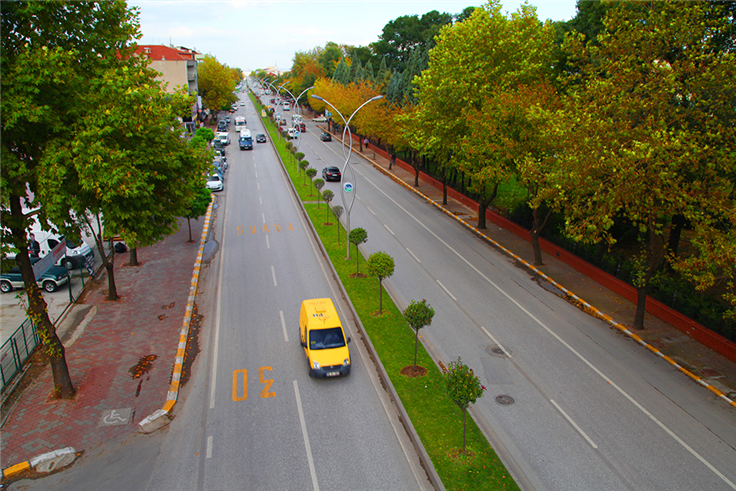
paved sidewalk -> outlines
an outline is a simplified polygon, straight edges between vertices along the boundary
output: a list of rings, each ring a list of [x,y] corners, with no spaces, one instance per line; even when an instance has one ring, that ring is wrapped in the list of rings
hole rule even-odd
[[[158,244],[138,251],[139,267],[127,267],[128,253],[115,255],[115,280],[120,300],[115,302],[106,301],[107,277],[103,270],[67,317],[71,325],[71,330],[61,337],[66,347],[73,336],[78,336],[66,350],[66,358],[77,395],[73,400],[63,401],[50,399],[53,386],[50,369],[46,368],[24,392],[12,409],[2,429],[1,466],[5,468],[44,453],[69,446],[78,451],[92,448],[115,437],[136,431],[140,421],[162,407],[165,403],[190,288],[190,284],[205,219],[191,220],[193,242],[187,242],[189,235],[186,220],[182,221],[179,231]],[[105,426],[102,419],[109,410],[119,410],[108,418],[108,422],[117,424]],[[120,424],[129,412],[130,416],[124,424]]]
[[[736,402],[736,363],[709,349],[660,319],[648,313],[645,318],[646,330],[635,332],[645,341],[709,384],[722,392]],[[632,325],[636,308],[635,304],[607,289],[549,254],[543,254],[545,265],[539,269],[565,288],[574,293],[601,312],[630,329]],[[527,240],[487,220],[487,229],[482,233],[529,263],[534,263],[532,246]],[[478,211],[468,207],[448,196],[448,203],[443,207],[472,226],[477,226]],[[359,153],[374,165],[388,170],[389,160],[369,149],[359,152],[356,142],[353,148],[353,153]],[[438,204],[442,204],[442,191],[420,179],[417,190]],[[392,165],[391,172],[410,187],[414,187],[414,173]],[[717,398],[715,394],[704,390],[703,397]],[[655,356],[642,347],[642,356]]]

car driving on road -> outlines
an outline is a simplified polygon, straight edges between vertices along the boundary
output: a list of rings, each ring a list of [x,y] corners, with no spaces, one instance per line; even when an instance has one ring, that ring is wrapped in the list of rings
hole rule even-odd
[[[322,132],[320,136],[320,139],[323,141],[331,141],[331,134],[327,132]]]
[[[264,143],[268,140],[266,140],[266,135],[264,134],[257,134],[256,137],[256,142],[259,143]]]
[[[330,166],[323,168],[322,173],[322,178],[326,181],[341,181],[341,173],[338,167]]]

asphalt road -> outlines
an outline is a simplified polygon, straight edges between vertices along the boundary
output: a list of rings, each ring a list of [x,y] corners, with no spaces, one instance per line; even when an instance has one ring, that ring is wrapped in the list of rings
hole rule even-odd
[[[303,221],[270,144],[254,144],[253,151],[240,151],[235,141],[227,148],[229,165],[224,191],[218,194],[218,210],[212,236],[220,245],[202,276],[198,298],[199,311],[204,317],[200,338],[200,351],[192,368],[192,379],[183,389],[170,426],[151,435],[134,435],[91,451],[82,464],[50,477],[14,484],[10,489],[79,490],[214,490],[237,489],[262,490],[426,490],[432,488],[363,347],[355,341],[349,344],[353,369],[348,377],[332,379],[310,379],[306,359],[299,343],[298,316],[302,299],[332,296],[349,336],[356,339],[355,327],[346,321],[345,306],[328,280],[326,266]],[[250,101],[235,114],[246,116],[253,135],[264,132]]]
[[[520,268],[421,199],[372,168],[365,160],[353,154],[356,200],[351,216],[351,227],[365,227],[369,240],[361,247],[365,256],[382,249],[396,260],[396,273],[384,283],[401,309],[412,300],[426,299],[437,312],[431,326],[421,331],[432,354],[446,365],[459,357],[477,372],[489,390],[474,408],[474,415],[521,484],[537,490],[634,490],[651,489],[690,490],[694,489],[727,490],[736,488],[736,412],[670,366],[545,289]],[[325,143],[318,140],[318,132],[312,125],[298,148],[319,172],[324,165],[344,166],[340,141]],[[337,194],[333,204],[340,204],[339,183],[328,183],[326,187]]]

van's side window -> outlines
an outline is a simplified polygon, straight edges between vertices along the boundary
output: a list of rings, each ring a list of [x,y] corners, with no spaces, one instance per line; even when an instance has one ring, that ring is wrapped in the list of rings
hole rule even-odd
[[[60,243],[54,239],[50,238],[47,240],[49,247],[49,249],[52,250]]]

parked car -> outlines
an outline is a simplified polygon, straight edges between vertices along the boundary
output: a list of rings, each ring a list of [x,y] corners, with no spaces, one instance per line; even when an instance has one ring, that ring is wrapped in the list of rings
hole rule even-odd
[[[330,133],[326,132],[322,132],[320,136],[320,139],[323,141],[330,141],[332,140],[331,135]]]
[[[287,123],[286,119],[281,118],[279,122],[280,126],[285,126]]]
[[[245,106],[245,102],[243,101],[241,101],[240,104],[241,108],[243,106]]]
[[[219,139],[222,144],[226,146],[230,144],[230,140],[229,133],[227,132],[219,132],[216,134],[216,138]]]
[[[317,117],[312,119],[312,122],[326,122],[327,120],[327,118],[323,116],[319,116]]]
[[[69,282],[69,272],[65,267],[59,266],[52,266],[36,280],[39,287],[43,288],[47,292],[54,292],[60,286]],[[24,288],[25,286],[19,267],[16,265],[6,273],[0,275],[0,292],[7,293],[19,288]],[[38,258],[31,258],[31,263],[34,264],[41,259]]]
[[[306,132],[306,127],[305,123],[301,122],[303,123],[298,123],[298,127],[301,133],[302,131],[302,133]]]
[[[217,129],[218,132],[227,132],[228,130],[228,122],[223,119],[218,122]]]
[[[222,177],[218,174],[214,174],[209,176],[206,185],[207,188],[214,192],[217,191],[222,191],[224,187],[224,183]]]
[[[257,134],[256,137],[256,142],[259,143],[264,143],[267,141],[266,136],[265,134]]]
[[[212,146],[215,151],[219,151],[223,156],[226,155],[225,147],[219,139],[214,139],[213,142]]]
[[[330,166],[323,168],[322,173],[322,178],[326,181],[341,181],[341,173],[338,167]]]

